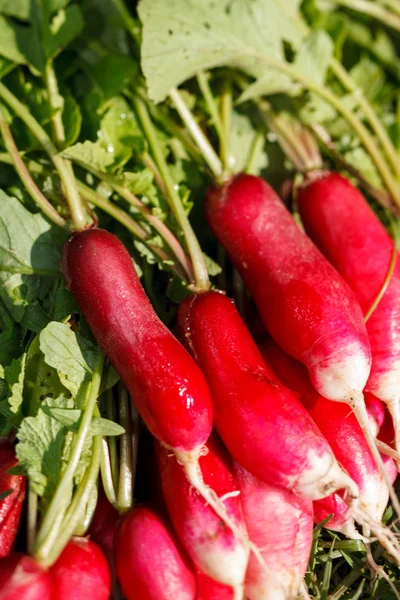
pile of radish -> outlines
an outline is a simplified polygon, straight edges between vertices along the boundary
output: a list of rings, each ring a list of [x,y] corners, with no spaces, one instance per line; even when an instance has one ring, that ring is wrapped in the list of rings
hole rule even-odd
[[[93,8],[71,1],[31,9],[0,2],[0,24],[9,54],[0,38],[0,162],[7,165],[0,197],[0,299],[0,600],[328,600],[400,597],[400,500],[396,486],[400,462],[400,263],[397,250],[397,218],[400,213],[400,190],[399,114],[381,123],[361,86],[359,62],[349,74],[337,58],[339,42],[321,17],[350,2],[289,2],[269,0],[200,3],[175,0],[166,11],[164,0],[142,0],[132,10],[121,0],[104,0],[106,19],[98,39],[91,33]],[[268,162],[278,147],[285,174],[277,184]],[[37,36],[38,57],[18,40],[28,29]],[[374,29],[372,53],[383,57],[389,46]],[[345,157],[339,154],[347,136],[336,137],[346,123],[353,128]],[[377,1],[373,16],[390,13],[396,1]],[[375,169],[373,182],[350,161]],[[313,110],[336,114],[313,123]],[[166,55],[174,70],[159,62]]]

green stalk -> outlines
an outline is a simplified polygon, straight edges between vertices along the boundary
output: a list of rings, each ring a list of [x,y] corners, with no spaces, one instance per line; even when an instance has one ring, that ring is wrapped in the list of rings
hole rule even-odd
[[[124,23],[136,46],[140,48],[140,30],[135,20],[129,11],[124,1],[122,0],[112,0],[113,4],[119,12],[122,19]]]
[[[231,172],[233,164],[232,163],[232,157],[230,149],[231,128],[232,106],[232,85],[230,80],[224,80],[223,89],[221,97],[221,119],[223,126],[223,132],[224,142],[220,149],[221,158],[224,166],[225,176]]]
[[[78,525],[81,521],[93,490],[97,483],[100,465],[101,445],[101,436],[94,436],[93,441],[91,462],[65,515],[65,517],[56,539],[52,545],[43,545],[40,551],[35,554],[35,559],[41,564],[46,567],[51,566],[57,559],[72,536]]]
[[[96,509],[98,498],[98,491],[97,486],[93,486],[90,494],[88,498],[86,506],[80,522],[78,524],[73,533],[74,536],[84,536],[87,532],[93,519],[94,514]]]
[[[57,149],[46,132],[31,114],[27,106],[20,102],[14,94],[0,81],[0,96],[13,110],[21,120],[25,123],[28,128],[37,139],[49,156],[55,167],[61,180],[63,186],[63,190],[67,200],[71,215],[72,222],[75,229],[80,230],[84,229],[88,223],[80,200],[72,170],[67,161],[59,155]]]
[[[28,483],[28,499],[27,522],[27,542],[28,552],[31,553],[34,546],[34,542],[36,537],[37,524],[38,512],[38,498],[37,494],[33,491],[30,483]]]
[[[369,122],[372,129],[380,142],[393,169],[397,176],[400,177],[400,158],[392,141],[385,128],[371,105],[360,88],[358,88],[354,81],[339,61],[332,59],[330,65],[332,71],[337,78],[341,83],[349,92],[357,94],[358,103],[360,108]]]
[[[373,17],[381,22],[385,25],[398,31],[400,31],[400,17],[394,13],[378,3],[367,0],[332,0],[338,5],[361,13]]]
[[[201,249],[182,204],[178,191],[172,178],[153,124],[151,120],[146,106],[143,100],[136,96],[134,100],[135,107],[145,134],[147,138],[155,161],[163,179],[168,193],[167,199],[174,214],[183,232],[192,262],[194,274],[194,282],[197,290],[205,290],[209,289],[209,281],[204,259]]]
[[[132,217],[99,194],[78,180],[78,188],[83,197],[87,199],[91,203],[99,208],[114,218],[136,237],[140,240],[146,243],[150,250],[163,262],[168,261],[169,267],[177,276],[184,281],[188,281],[188,277],[186,273],[183,269],[180,264],[169,264],[173,261],[171,256],[166,253],[161,247],[146,242],[150,236]]]
[[[53,130],[54,138],[60,151],[64,147],[66,139],[62,117],[62,106],[63,100],[59,93],[57,78],[54,69],[53,62],[50,58],[46,64],[44,76],[51,110],[51,122]]]
[[[108,444],[110,455],[110,463],[112,475],[112,479],[114,484],[114,489],[117,489],[119,476],[118,452],[117,449],[117,440],[115,436],[110,436],[108,439]],[[115,421],[114,401],[113,392],[110,388],[106,393],[106,406],[107,418],[110,420]]]
[[[127,512],[133,505],[133,476],[132,467],[133,463],[131,439],[132,437],[132,427],[130,415],[130,399],[126,388],[120,381],[118,384],[118,395],[119,423],[126,431],[119,437],[120,445],[119,482],[117,501],[119,512]]]
[[[169,94],[172,101],[182,120],[185,124],[198,147],[206,163],[217,180],[219,180],[223,175],[223,166],[218,156],[197,122],[193,115],[181,97],[178,90],[172,87]]]
[[[6,149],[19,176],[25,188],[35,203],[50,220],[57,225],[63,228],[67,228],[66,222],[59,214],[56,210],[42,193],[31,176],[26,166],[21,157],[10,129],[3,114],[2,104],[0,104],[0,129]]]
[[[265,136],[263,132],[257,132],[254,137],[253,141],[250,148],[249,154],[247,158],[245,169],[245,173],[250,174],[256,175],[257,171],[256,166],[258,158],[264,146],[265,140]]]
[[[126,187],[122,183],[118,178],[110,174],[103,173],[85,164],[80,165],[90,172],[96,177],[109,185],[125,200],[142,215],[145,220],[156,230],[170,248],[185,272],[188,278],[193,277],[193,270],[190,261],[178,240],[174,234],[170,230],[157,216],[153,215],[150,209],[136,196]],[[82,186],[78,186],[80,190]]]
[[[274,58],[271,58],[257,52],[251,54],[253,54],[266,64],[286,74],[290,77],[299,82],[325,100],[339,112],[347,121],[355,131],[372,159],[395,203],[400,207],[400,191],[398,183],[394,180],[393,176],[380,151],[376,146],[373,138],[368,130],[359,118],[340,101],[342,100],[327,88],[322,87],[314,81],[309,79],[304,75],[296,71],[292,66]]]
[[[73,478],[81,456],[86,438],[89,433],[90,426],[99,393],[104,362],[104,355],[99,353],[93,373],[93,377],[91,383],[88,387],[86,401],[78,431],[74,439],[68,464],[59,482],[45,515],[38,533],[35,546],[35,554],[39,557],[45,556],[49,550],[48,545],[48,537],[52,530],[55,522],[60,511],[60,507],[69,495],[73,485]]]
[[[197,74],[197,81],[201,92],[204,98],[207,108],[209,114],[218,136],[220,148],[220,153],[222,157],[227,156],[226,137],[224,129],[224,124],[218,109],[218,107],[210,87],[207,75],[202,71]]]
[[[110,449],[107,443],[107,440],[103,438],[102,441],[102,449],[101,462],[100,466],[101,472],[102,482],[105,494],[109,502],[114,506],[116,506],[117,502],[116,490],[117,486],[114,482],[115,473],[118,477],[118,471],[116,472],[113,470],[110,456]]]

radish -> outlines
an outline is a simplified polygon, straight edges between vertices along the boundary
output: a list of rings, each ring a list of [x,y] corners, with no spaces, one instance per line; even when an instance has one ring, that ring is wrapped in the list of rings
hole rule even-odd
[[[0,600],[52,600],[52,581],[49,572],[36,563],[31,557],[18,553],[13,553],[0,559]]]
[[[232,302],[220,292],[206,292],[185,299],[178,313],[178,326],[181,336],[192,350],[209,384],[214,404],[215,427],[230,452],[239,463],[261,480],[291,489],[297,494],[313,500],[324,497],[337,489],[347,488],[353,496],[358,496],[358,490],[354,483],[339,467],[327,442],[295,394],[283,386],[273,372],[266,365],[256,345]]]
[[[250,600],[293,600],[297,597],[307,566],[313,539],[313,511],[312,502],[298,497],[289,491],[260,481],[236,463],[235,468],[237,481],[241,492],[241,500],[246,523],[251,541],[260,548],[267,568],[263,568],[253,555],[251,555],[246,576],[246,597]]]
[[[116,510],[108,500],[101,484],[100,483],[96,508],[89,530],[90,538],[100,547],[107,557],[111,565],[112,562],[114,541],[115,534],[120,518],[119,512]]]
[[[211,190],[206,200],[206,213],[211,227],[245,281],[256,303],[267,330],[283,349],[306,366],[313,385],[321,395],[328,399],[347,403],[352,407],[363,430],[373,455],[389,488],[394,508],[400,517],[400,503],[389,481],[370,426],[363,396],[363,390],[370,374],[371,362],[370,346],[361,310],[352,291],[299,227],[271,187],[260,178],[242,174],[221,186]]]
[[[179,544],[166,520],[150,508],[142,507],[137,507],[125,515],[121,523],[116,536],[115,551],[115,560],[117,575],[124,594],[128,600],[196,600],[196,582],[194,574],[187,558]]]
[[[381,289],[389,269],[394,249],[393,241],[363,196],[347,179],[336,173],[323,173],[319,178],[312,181],[301,189],[299,195],[299,210],[306,230],[319,248],[336,268],[354,292],[365,314],[369,311]],[[400,446],[400,264],[397,258],[395,267],[388,286],[379,303],[367,322],[367,329],[370,341],[372,354],[372,368],[367,384],[367,389],[388,405],[395,425],[396,435],[396,446]]]
[[[0,557],[7,556],[11,550],[14,544],[17,532],[24,500],[25,496],[26,482],[26,477],[19,475],[12,475],[7,472],[18,464],[15,452],[14,446],[5,440],[0,440],[0,494],[11,491],[9,495],[0,500]]]
[[[325,527],[328,529],[342,533],[348,537],[354,539],[362,539],[362,537],[355,527],[355,523],[350,509],[340,492],[336,492],[325,498],[317,501],[316,500],[313,504],[315,524],[319,524],[330,516],[330,519],[326,522]]]
[[[108,600],[111,592],[111,578],[109,566],[103,553],[95,543],[85,538],[74,537],[67,545],[57,560],[50,569],[53,585],[53,595],[55,600],[68,600],[73,596],[74,600],[86,600],[91,597],[97,600]]]
[[[172,450],[183,465],[191,483],[214,509],[224,521],[229,522],[223,505],[203,482],[198,465],[199,456],[212,428],[212,406],[207,385],[201,372],[191,357],[157,316],[142,288],[131,257],[119,239],[105,230],[91,229],[74,235],[64,247],[62,269],[67,282],[81,309],[98,343],[117,371],[135,401],[135,405],[152,434],[161,442]]]
[[[264,340],[258,344],[261,352],[267,363],[274,371],[281,381],[291,389],[300,394],[302,402],[330,444],[337,460],[357,484],[359,489],[361,506],[373,520],[380,521],[387,504],[389,497],[388,489],[377,466],[366,440],[355,416],[346,404],[329,401],[318,394],[311,384],[305,368],[299,363],[286,354],[271,340]]]
[[[233,600],[233,592],[232,587],[224,585],[214,580],[200,571],[198,569],[196,573],[197,589],[197,593],[196,600]]]
[[[174,456],[157,443],[157,454],[164,495],[169,515],[179,539],[196,566],[206,574],[219,582],[235,589],[235,598],[243,599],[243,588],[248,559],[248,546],[243,544],[221,520],[196,491],[192,489],[183,469]],[[243,532],[243,539],[246,535],[246,529],[243,520],[238,492],[230,467],[229,457],[214,433],[208,441],[199,462],[205,484],[210,486],[223,501],[230,519],[235,523],[237,529]]]
[[[338,489],[346,490],[352,514],[361,524],[373,527],[375,534],[381,541],[398,559],[400,555],[396,538],[379,523],[373,521],[362,509],[357,485],[339,466],[327,441],[293,391],[285,387],[265,362],[233,303],[220,292],[205,292],[186,298],[178,312],[178,327],[180,334],[196,358],[209,384],[214,404],[214,423],[216,429],[230,452],[239,463],[257,478],[267,483],[285,488],[306,499],[315,500],[326,497]]]

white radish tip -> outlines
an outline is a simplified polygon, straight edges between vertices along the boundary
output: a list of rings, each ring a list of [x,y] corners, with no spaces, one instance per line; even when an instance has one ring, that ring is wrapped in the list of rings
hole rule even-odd
[[[344,472],[337,462],[332,454],[327,454],[327,461],[322,461],[320,456],[312,449],[308,456],[308,464],[293,488],[294,493],[308,499],[315,500],[323,499],[336,491],[340,489],[346,489],[352,497],[358,498],[359,494],[358,488],[354,481]]]

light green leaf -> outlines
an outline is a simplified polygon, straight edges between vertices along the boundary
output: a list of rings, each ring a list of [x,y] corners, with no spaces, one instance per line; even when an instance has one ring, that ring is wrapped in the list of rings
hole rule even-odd
[[[91,67],[91,72],[103,95],[103,99],[106,101],[120,94],[137,75],[138,68],[136,63],[132,59],[125,56],[110,55],[105,57],[99,62]]]
[[[264,75],[266,67],[264,57],[283,60],[282,40],[295,43],[302,35],[285,13],[277,0],[237,0],[233,2],[226,0],[206,0],[202,2],[187,2],[187,0],[171,0],[166,11],[164,0],[141,0],[138,6],[139,15],[143,25],[142,68],[146,78],[150,96],[155,102],[160,102],[166,97],[170,89],[193,76],[200,71],[223,65],[239,68],[258,78]]]
[[[90,431],[92,435],[111,436],[117,436],[121,435],[125,433],[125,429],[119,424],[107,419],[99,417],[93,417],[91,424]]]
[[[364,57],[350,70],[350,75],[360,90],[372,101],[382,89],[386,82],[386,77],[384,72],[377,63],[370,60],[366,57]]]
[[[23,393],[25,372],[26,358],[25,352],[19,359],[14,359],[10,365],[4,369],[4,383],[6,383],[8,392],[5,398],[0,401],[0,414],[4,417],[0,432],[2,436],[6,435],[12,430],[18,427],[22,418],[21,410],[23,399]]]
[[[78,138],[80,133],[82,122],[82,114],[79,105],[75,99],[70,93],[65,98],[62,116],[66,139],[65,146],[70,146],[74,144]]]
[[[44,407],[43,410],[49,414],[55,419],[70,430],[76,432],[78,429],[82,415],[82,411],[77,409],[71,409],[52,407]],[[124,428],[117,423],[107,419],[99,417],[93,417],[90,426],[90,435],[113,436],[119,436],[125,432]]]
[[[6,271],[11,273],[34,274],[56,277],[60,276],[59,266],[60,262],[62,245],[67,238],[65,232],[45,220],[41,214],[32,214],[22,206],[20,202],[14,198],[8,196],[0,189],[0,271]]]
[[[220,266],[213,260],[210,257],[203,253],[203,256],[207,270],[208,274],[211,276],[215,276],[219,274],[222,270]]]
[[[108,104],[108,108],[105,114],[101,120],[99,135],[102,144],[114,158],[117,164],[122,164],[128,161],[135,150],[142,151],[144,144],[142,131],[137,121],[136,117],[126,100],[119,97],[111,100]]]
[[[13,62],[19,64],[27,64],[27,59],[20,47],[20,40],[23,35],[27,35],[26,29],[24,26],[9,22],[4,16],[0,15],[0,55]]]
[[[39,338],[40,350],[43,352],[46,363],[50,366],[56,369],[61,382],[71,393],[74,397],[77,395],[82,383],[90,381],[96,358],[96,349],[90,342],[77,333],[73,332],[67,324],[58,323],[53,321],[40,333]]]
[[[256,130],[249,117],[245,114],[238,113],[237,111],[232,111],[230,131],[230,137],[229,146],[233,161],[231,167],[233,172],[238,173],[245,169],[249,154],[256,134]],[[259,153],[255,166],[255,173],[266,167],[268,163],[268,159],[264,150]]]
[[[297,90],[301,89],[299,85],[292,78],[276,69],[270,68],[265,70],[265,73],[253,83],[248,86],[240,96],[238,101],[241,103],[264,95],[266,96],[281,93],[295,92]]]
[[[378,189],[382,187],[382,182],[378,174],[375,166],[369,154],[362,147],[358,147],[347,151],[349,152],[344,153],[343,158],[346,162],[355,168],[370,184]]]
[[[107,167],[114,163],[114,157],[112,153],[105,150],[100,142],[92,142],[87,140],[83,143],[78,143],[66,149],[62,153],[63,156],[83,166],[88,165],[100,171],[105,171]]]
[[[49,323],[50,319],[40,304],[40,299],[44,297],[48,290],[48,284],[51,280],[47,278],[42,278],[35,275],[25,275],[17,273],[12,274],[5,272],[0,272],[0,294],[11,315],[16,322],[35,332],[39,332]]]
[[[47,414],[41,407],[35,417],[28,417],[23,420],[18,431],[18,443],[16,447],[16,451],[19,462],[19,466],[23,468],[28,476],[32,490],[40,496],[46,504],[54,493],[60,478],[64,463],[63,458],[65,438],[67,430],[61,423]],[[72,401],[62,397],[55,399],[46,399],[42,407],[67,408],[72,405]]]
[[[47,58],[51,58],[55,56],[60,49],[65,47],[71,43],[79,35],[83,28],[84,24],[82,13],[80,8],[76,3],[68,6],[64,9],[60,9],[56,15],[53,18],[50,24],[50,33],[47,49]]]
[[[330,37],[325,31],[317,30],[310,34],[304,41],[297,52],[294,64],[295,71],[321,86],[325,83],[326,75],[329,64],[333,54],[333,43]]]
[[[0,14],[15,17],[23,21],[28,21],[30,14],[30,0],[0,0]]]

